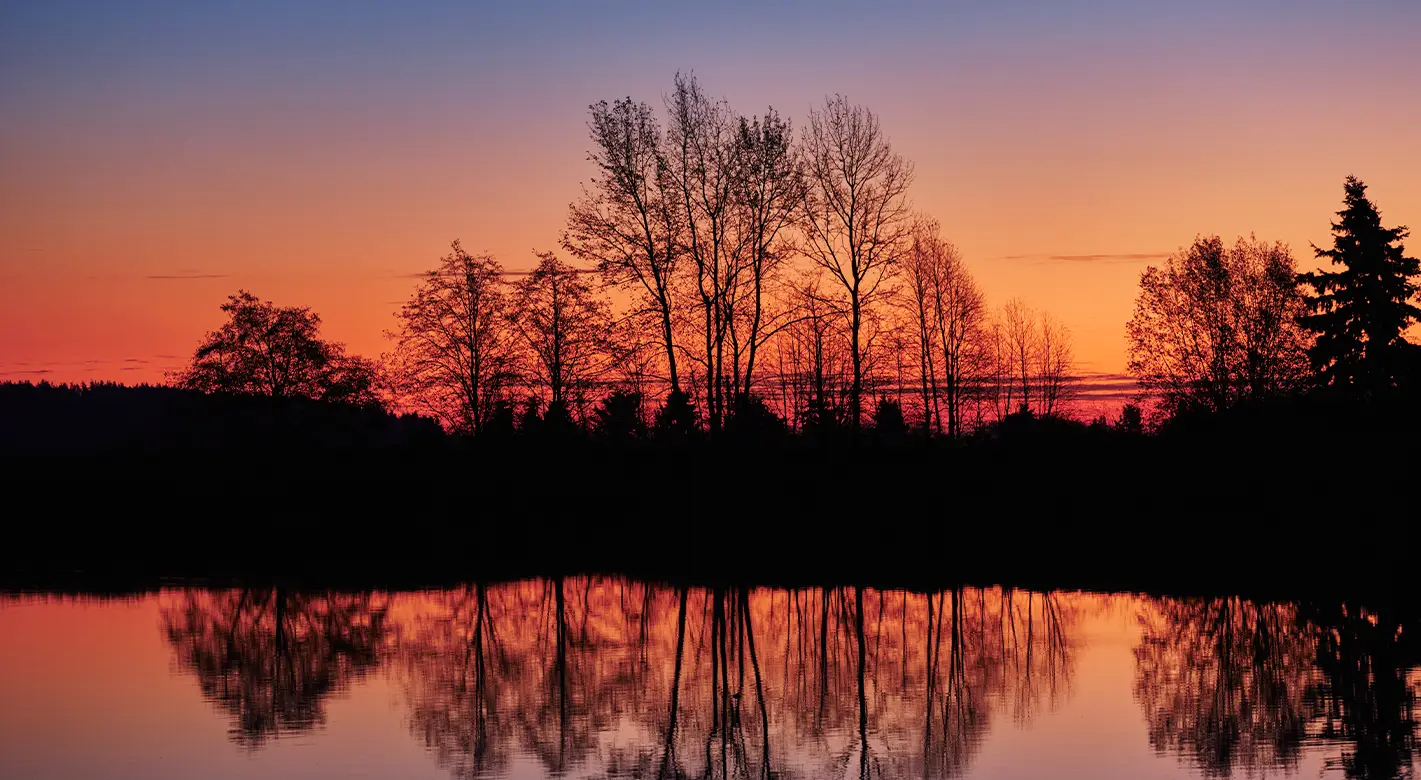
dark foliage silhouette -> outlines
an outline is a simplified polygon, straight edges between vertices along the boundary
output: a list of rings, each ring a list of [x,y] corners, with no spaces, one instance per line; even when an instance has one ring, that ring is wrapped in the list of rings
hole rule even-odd
[[[378,405],[376,368],[369,360],[345,354],[343,345],[319,338],[320,317],[305,307],[279,307],[244,290],[233,295],[220,307],[230,320],[220,328],[206,335],[195,352],[190,366],[172,378],[179,387],[207,392],[246,393],[282,398],[295,397],[363,405]]]
[[[1309,354],[1320,385],[1367,397],[1393,390],[1421,361],[1420,349],[1404,339],[1404,330],[1421,317],[1421,310],[1413,303],[1418,292],[1417,277],[1421,275],[1421,261],[1405,256],[1402,241],[1409,233],[1406,227],[1383,228],[1379,211],[1366,195],[1366,184],[1349,175],[1345,184],[1344,207],[1333,224],[1333,245],[1331,249],[1314,248],[1318,257],[1328,259],[1338,270],[1313,272],[1299,277],[1315,294],[1306,300],[1311,312],[1301,321],[1316,334],[1316,341]]]
[[[648,435],[648,428],[645,417],[643,399],[639,393],[624,391],[615,391],[600,401],[595,411],[595,430],[601,436],[610,440],[623,441],[643,439]]]
[[[411,415],[395,416],[376,407],[321,402],[297,397],[275,398],[239,394],[209,393],[164,386],[124,386],[111,383],[63,385],[0,382],[0,455],[110,453],[129,456],[188,451],[241,455],[310,449],[368,451],[375,449],[437,449],[447,437],[434,420]]]
[[[656,435],[660,438],[672,440],[683,439],[695,433],[698,414],[689,396],[685,392],[674,391],[669,394],[665,403],[656,413],[654,425]]]
[[[1148,267],[1142,274],[1134,315],[1127,326],[1131,373],[1138,377],[1142,389],[1156,398],[1165,417],[1194,410],[1222,411],[1243,403],[1274,397],[1296,390],[1305,374],[1305,336],[1296,319],[1304,312],[1303,299],[1297,287],[1295,265],[1287,246],[1241,238],[1231,249],[1217,236],[1206,236],[1171,257],[1162,267]]]

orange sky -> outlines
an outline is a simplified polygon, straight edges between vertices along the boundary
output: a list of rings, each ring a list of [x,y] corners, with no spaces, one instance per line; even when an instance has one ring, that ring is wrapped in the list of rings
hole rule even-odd
[[[694,69],[704,86],[747,114],[772,104],[798,122],[825,93],[842,92],[877,111],[896,148],[918,166],[912,202],[938,218],[965,255],[994,305],[1014,296],[1057,313],[1073,330],[1082,370],[1117,373],[1125,367],[1123,332],[1143,264],[1208,232],[1289,242],[1302,267],[1313,265],[1309,241],[1324,243],[1348,173],[1364,178],[1387,223],[1421,225],[1421,51],[1408,40],[1421,11],[1405,3],[1292,4],[1286,16],[1259,3],[1157,3],[1149,9],[1102,0],[1075,7],[1027,1],[993,10],[917,6],[873,12],[833,7],[797,20],[782,8],[741,28],[734,8],[712,17],[684,10],[528,8],[318,11],[257,2],[236,10],[159,6],[123,9],[59,2],[0,9],[0,345],[0,379],[158,381],[220,320],[219,303],[240,286],[279,303],[310,305],[325,318],[327,335],[366,355],[387,349],[381,333],[413,285],[406,275],[429,267],[455,237],[517,269],[533,265],[532,250],[556,248],[568,205],[592,171],[585,159],[585,105],[625,95],[657,103],[677,69]]]

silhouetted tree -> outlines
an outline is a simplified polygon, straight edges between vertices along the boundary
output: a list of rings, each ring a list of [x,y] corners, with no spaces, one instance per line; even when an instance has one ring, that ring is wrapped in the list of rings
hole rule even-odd
[[[698,338],[704,351],[698,359],[704,370],[704,399],[708,425],[713,432],[721,428],[726,411],[726,396],[735,389],[726,387],[725,349],[732,329],[732,290],[739,280],[742,252],[733,242],[732,223],[738,216],[733,200],[739,195],[738,120],[724,100],[714,100],[707,96],[693,75],[677,74],[671,95],[667,99],[668,121],[663,155],[678,198],[680,213],[685,221],[684,247],[694,265],[694,290],[700,304]]]
[[[922,409],[921,426],[925,434],[933,430],[934,422],[941,429],[937,408],[937,367],[938,329],[935,315],[935,253],[939,229],[936,221],[920,215],[914,221],[909,252],[902,268],[906,291],[907,304],[917,347],[919,389]]]
[[[587,391],[606,371],[611,360],[609,339],[612,325],[606,302],[589,285],[580,271],[564,263],[551,253],[543,253],[539,264],[517,287],[517,303],[514,315],[515,326],[523,341],[525,371],[532,385],[545,392],[550,408],[555,404],[568,411],[581,407]]]
[[[849,390],[848,417],[855,433],[860,429],[865,371],[863,329],[865,308],[873,306],[884,280],[903,253],[910,226],[906,192],[913,178],[913,166],[893,151],[874,114],[863,106],[851,104],[840,94],[828,99],[822,109],[810,111],[804,151],[808,184],[805,201],[806,254],[843,287],[852,365],[852,380]]]
[[[1074,357],[1070,331],[1063,323],[1048,312],[1042,312],[1040,317],[1035,364],[1041,399],[1039,406],[1042,415],[1047,417],[1061,415],[1074,394]]]
[[[732,409],[732,413],[727,423],[727,430],[743,438],[762,440],[783,435],[786,431],[785,421],[774,413],[761,397],[752,395],[748,396],[741,395],[736,401]]]
[[[1419,289],[1415,278],[1421,274],[1421,261],[1404,256],[1402,240],[1410,234],[1407,227],[1383,228],[1379,212],[1366,195],[1366,184],[1350,175],[1345,182],[1344,209],[1338,213],[1339,221],[1332,224],[1334,236],[1332,249],[1313,248],[1318,258],[1326,258],[1342,270],[1313,272],[1297,277],[1316,293],[1306,298],[1309,313],[1302,318],[1303,325],[1318,336],[1308,354],[1321,384],[1366,397],[1388,390],[1417,358],[1417,347],[1404,340],[1404,330],[1421,317],[1421,311],[1413,302]]]
[[[395,385],[402,397],[439,418],[449,429],[481,434],[515,378],[515,333],[509,322],[510,303],[500,264],[489,255],[470,256],[456,240],[438,267],[425,273],[410,300],[399,310],[400,330],[386,335],[397,343],[390,363]]]
[[[1121,409],[1115,424],[1117,430],[1127,434],[1138,435],[1144,433],[1143,415],[1139,406],[1132,403],[1126,403]]]
[[[615,440],[627,440],[644,438],[648,432],[643,410],[643,397],[638,393],[623,391],[615,391],[600,402],[595,411],[595,427],[598,434],[604,437]]]
[[[932,312],[938,333],[937,343],[942,355],[943,390],[947,421],[947,434],[958,437],[963,432],[966,407],[970,395],[982,380],[988,355],[985,340],[984,324],[987,312],[984,298],[955,246],[934,233],[928,239],[925,246],[930,268]]]
[[[661,129],[650,106],[627,98],[610,104],[604,101],[591,105],[590,135],[593,146],[587,157],[599,168],[590,190],[585,189],[581,198],[571,206],[563,246],[577,258],[594,263],[608,285],[630,288],[641,302],[645,317],[663,347],[671,390],[681,390],[673,328],[673,285],[677,263],[682,254],[683,230],[680,201],[661,148]]]
[[[752,396],[759,348],[793,318],[793,309],[767,311],[765,297],[793,248],[781,236],[796,225],[805,190],[805,181],[793,143],[793,127],[772,108],[767,109],[764,117],[740,118],[736,136],[735,219],[741,273],[731,290],[733,366],[738,375],[738,394],[743,397]]]
[[[1256,400],[1288,392],[1298,385],[1305,370],[1305,336],[1297,321],[1304,308],[1293,260],[1287,246],[1240,238],[1231,250],[1216,236],[1198,237],[1190,247],[1171,256],[1162,267],[1151,266],[1143,272],[1134,315],[1127,326],[1129,369],[1146,392],[1156,394],[1161,411],[1169,416],[1190,409],[1222,411],[1247,400]]]
[[[891,442],[901,440],[906,433],[907,428],[902,408],[897,401],[887,398],[883,398],[878,401],[873,418],[875,432],[881,440]]]
[[[685,437],[695,432],[696,426],[697,412],[687,393],[674,389],[668,396],[664,404],[656,413],[654,422],[655,432],[658,437],[669,438]]]
[[[1036,313],[1019,299],[1014,298],[1005,303],[1001,312],[1001,331],[1005,344],[1004,358],[1008,362],[1001,373],[1010,382],[1020,387],[1019,401],[1021,411],[1035,411],[1031,405],[1032,395],[1033,375],[1040,345],[1040,335],[1036,329]]]
[[[177,386],[207,392],[222,392],[264,395],[277,398],[297,397],[362,405],[378,405],[376,367],[368,360],[346,354],[342,344],[319,338],[320,317],[307,307],[279,307],[243,290],[230,296],[220,309],[230,317],[226,324],[205,336],[195,352],[190,366],[171,377]]]

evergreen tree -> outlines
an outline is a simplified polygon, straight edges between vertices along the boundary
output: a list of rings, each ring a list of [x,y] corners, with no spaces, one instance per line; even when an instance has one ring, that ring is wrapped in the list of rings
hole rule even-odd
[[[1383,228],[1378,210],[1366,196],[1366,184],[1349,175],[1345,185],[1345,208],[1337,214],[1341,220],[1333,224],[1334,240],[1332,249],[1313,248],[1319,258],[1327,258],[1342,270],[1303,274],[1298,278],[1316,293],[1308,298],[1309,314],[1300,318],[1303,325],[1318,335],[1309,355],[1321,384],[1369,396],[1395,386],[1416,348],[1403,338],[1403,331],[1421,315],[1412,301],[1419,288],[1414,278],[1421,274],[1421,265],[1416,258],[1405,257],[1401,240],[1409,235],[1407,227]]]

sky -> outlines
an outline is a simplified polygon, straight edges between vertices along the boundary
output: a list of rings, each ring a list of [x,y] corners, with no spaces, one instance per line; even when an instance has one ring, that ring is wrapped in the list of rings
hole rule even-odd
[[[326,335],[372,357],[389,348],[382,334],[415,284],[410,275],[432,267],[456,237],[471,251],[490,251],[512,270],[532,267],[536,250],[556,249],[570,203],[594,172],[587,158],[587,104],[627,96],[659,105],[677,71],[693,71],[706,89],[747,115],[771,105],[802,126],[809,109],[838,92],[876,112],[894,148],[917,166],[911,203],[941,221],[994,305],[1013,297],[1056,314],[1071,328],[1081,372],[1120,373],[1126,365],[1124,334],[1142,269],[1205,233],[1285,241],[1303,269],[1317,267],[1308,243],[1326,244],[1346,174],[1361,176],[1388,224],[1421,224],[1421,4],[1413,1],[1113,0],[885,3],[416,2],[8,0],[0,4],[0,379],[160,381],[223,319],[218,305],[240,287],[283,305],[309,305],[323,317]]]

